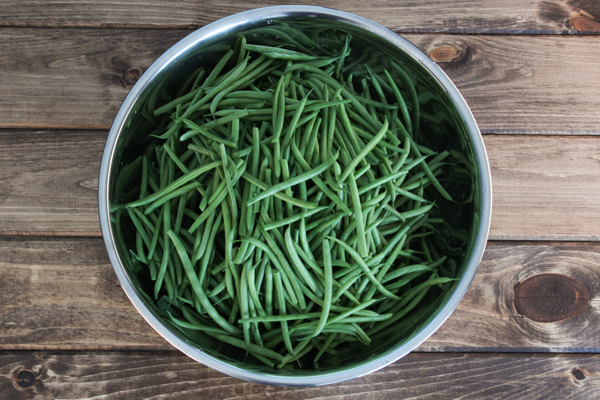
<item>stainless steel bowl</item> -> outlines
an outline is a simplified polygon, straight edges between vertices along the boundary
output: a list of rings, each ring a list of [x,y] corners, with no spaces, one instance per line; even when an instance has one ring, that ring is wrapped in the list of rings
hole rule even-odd
[[[122,286],[132,303],[153,328],[175,347],[192,358],[212,368],[235,377],[264,384],[295,386],[314,386],[334,383],[351,379],[373,372],[399,359],[417,347],[439,328],[457,306],[471,283],[483,254],[488,235],[491,216],[491,181],[488,161],[481,135],[474,119],[462,96],[444,72],[420,50],[406,40],[382,26],[359,16],[336,10],[307,6],[278,6],[252,10],[221,19],[194,32],[169,49],[141,77],[124,101],[109,132],[102,160],[99,181],[99,209],[102,232],[111,262]],[[395,58],[415,73],[421,74],[428,84],[454,107],[452,118],[457,134],[452,140],[460,142],[471,164],[473,201],[468,221],[470,234],[466,243],[461,265],[457,267],[459,280],[441,300],[434,310],[423,317],[405,339],[357,356],[354,362],[324,370],[277,371],[248,365],[222,356],[211,349],[202,348],[177,331],[173,330],[163,323],[149,303],[151,299],[143,293],[137,278],[123,264],[125,250],[117,237],[110,213],[111,203],[118,202],[119,188],[126,184],[120,181],[117,174],[127,153],[132,151],[133,139],[148,128],[141,117],[154,102],[176,84],[177,77],[182,72],[189,71],[200,63],[211,61],[210,51],[229,36],[283,20],[319,26],[348,32],[364,46],[377,49],[387,56]]]

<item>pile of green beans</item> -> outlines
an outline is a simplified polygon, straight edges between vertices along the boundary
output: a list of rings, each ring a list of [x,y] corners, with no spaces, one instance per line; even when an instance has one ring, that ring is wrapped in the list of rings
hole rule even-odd
[[[145,267],[154,285],[150,295],[167,303],[165,317],[184,332],[199,332],[224,344],[241,349],[242,356],[274,368],[319,367],[320,359],[331,358],[348,343],[370,344],[373,336],[398,323],[426,300],[433,289],[441,293],[454,278],[442,271],[447,258],[431,245],[430,238],[445,221],[435,216],[436,202],[427,199],[427,192],[452,200],[440,181],[450,153],[433,151],[416,142],[421,122],[417,89],[412,77],[397,63],[377,73],[367,65],[358,70],[347,63],[351,48],[351,36],[315,55],[318,46],[309,36],[276,27],[281,35],[280,46],[249,44],[251,37],[242,37],[209,68],[198,68],[183,85],[179,95],[154,110],[153,115],[166,121],[151,135],[155,138],[135,164],[141,172],[135,200],[114,207],[113,212],[135,229],[128,261]]]

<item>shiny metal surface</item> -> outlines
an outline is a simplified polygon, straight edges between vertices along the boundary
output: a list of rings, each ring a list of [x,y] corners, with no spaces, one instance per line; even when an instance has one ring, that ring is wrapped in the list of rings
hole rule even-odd
[[[466,103],[452,82],[440,68],[415,46],[393,32],[371,21],[349,13],[317,7],[303,6],[279,6],[253,10],[230,16],[197,30],[168,50],[145,72],[124,101],[109,132],[102,160],[99,181],[99,210],[102,233],[110,259],[121,285],[136,308],[154,329],[174,346],[192,358],[212,368],[238,378],[266,384],[293,386],[316,386],[348,380],[373,372],[399,359],[414,349],[436,331],[457,306],[471,283],[483,254],[488,235],[491,216],[491,180],[487,156],[478,127]],[[201,57],[210,62],[211,53],[217,51],[225,35],[250,31],[256,27],[283,20],[312,25],[332,27],[349,32],[361,43],[382,49],[382,54],[396,56],[411,69],[423,75],[423,80],[454,105],[457,128],[461,133],[459,140],[472,165],[474,202],[471,233],[459,271],[460,280],[432,313],[424,318],[415,330],[402,342],[357,359],[354,363],[327,370],[279,371],[250,367],[234,360],[224,358],[210,349],[202,349],[181,334],[163,324],[142,293],[139,282],[123,267],[122,248],[110,218],[110,205],[120,197],[119,188],[128,183],[119,181],[119,169],[122,161],[148,127],[140,116],[147,112],[147,104],[168,93],[176,83],[171,72],[191,70]]]

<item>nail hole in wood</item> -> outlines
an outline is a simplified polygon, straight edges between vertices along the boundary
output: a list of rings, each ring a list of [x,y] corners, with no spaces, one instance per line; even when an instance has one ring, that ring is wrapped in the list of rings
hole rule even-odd
[[[567,276],[559,274],[539,274],[525,280],[516,284],[514,288],[514,304],[517,311],[531,320],[538,322],[548,323],[561,321],[572,317],[581,312],[589,304],[590,298],[589,291],[582,283],[577,280]]]

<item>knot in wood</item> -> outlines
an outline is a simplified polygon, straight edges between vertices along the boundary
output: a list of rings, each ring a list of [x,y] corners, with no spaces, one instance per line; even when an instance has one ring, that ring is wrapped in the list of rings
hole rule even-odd
[[[136,68],[131,68],[129,69],[128,69],[122,74],[120,78],[124,85],[129,88],[131,87],[138,81],[142,74],[141,70]]]
[[[30,370],[23,369],[16,372],[13,378],[16,385],[20,388],[29,388],[33,386],[36,382],[36,375]]]
[[[600,22],[588,14],[584,12],[575,12],[570,15],[569,20],[570,27],[575,30],[580,32],[591,31],[595,32],[600,31]]]
[[[576,380],[580,380],[578,381],[585,379],[585,374],[582,370],[578,368],[574,368],[572,371],[572,373]]]
[[[580,312],[589,304],[590,298],[588,289],[579,281],[570,277],[559,274],[547,274],[536,275],[516,284],[514,288],[514,304],[517,311],[528,318],[536,322],[549,323],[561,321],[572,317],[576,315]]]
[[[466,54],[466,50],[464,47],[456,45],[442,45],[433,48],[427,52],[428,56],[434,61],[438,63],[446,63],[455,62],[461,60]]]

